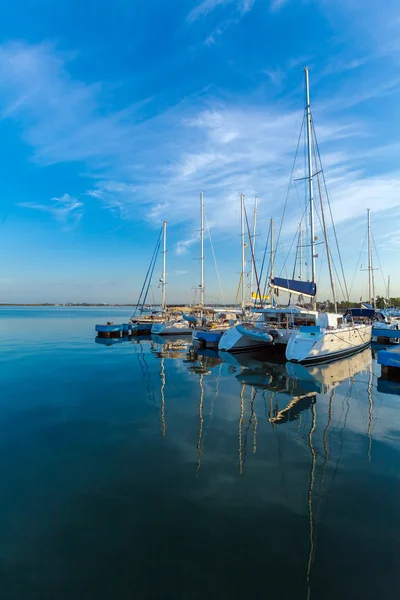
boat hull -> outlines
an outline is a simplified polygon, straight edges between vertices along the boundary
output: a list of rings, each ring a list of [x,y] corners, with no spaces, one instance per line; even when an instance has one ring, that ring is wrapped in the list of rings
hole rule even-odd
[[[292,336],[286,348],[286,359],[291,362],[295,362],[303,364],[312,364],[331,361],[351,355],[364,349],[370,345],[372,328],[371,325],[355,325],[355,326],[342,329],[333,330],[322,330],[318,332],[312,327],[302,327],[296,334]]]
[[[155,335],[191,335],[193,330],[194,329],[184,322],[179,322],[175,323],[157,323],[153,324],[151,329],[151,333]]]
[[[217,344],[226,330],[207,330],[209,331],[196,330],[193,334],[193,341],[197,341],[204,344]]]
[[[273,337],[269,333],[265,331],[261,328],[254,327],[253,325],[248,326],[240,324],[236,326],[237,331],[243,335],[252,339],[253,340],[261,342],[267,345],[271,344],[273,341]]]
[[[267,333],[261,336],[255,335],[251,337],[243,332],[245,328],[241,325],[228,329],[223,335],[218,346],[219,350],[230,352],[242,352],[250,350],[270,348],[274,350],[274,352],[284,352],[287,344],[290,339],[296,332],[296,330],[290,329],[279,329],[279,336],[275,337],[271,336]],[[253,328],[253,332],[257,328]]]
[[[218,343],[218,350],[225,352],[239,352],[252,351],[256,349],[266,348],[266,343],[259,340],[255,340],[239,332],[235,326],[225,331]]]

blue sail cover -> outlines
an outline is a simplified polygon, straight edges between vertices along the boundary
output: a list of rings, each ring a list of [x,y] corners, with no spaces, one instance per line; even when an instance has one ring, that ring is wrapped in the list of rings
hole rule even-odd
[[[375,315],[375,311],[372,307],[370,308],[351,308],[346,311],[345,316],[356,317],[362,317],[373,318]]]
[[[289,279],[276,277],[271,280],[271,285],[279,289],[306,296],[314,297],[316,294],[316,284],[312,282],[307,282]]]

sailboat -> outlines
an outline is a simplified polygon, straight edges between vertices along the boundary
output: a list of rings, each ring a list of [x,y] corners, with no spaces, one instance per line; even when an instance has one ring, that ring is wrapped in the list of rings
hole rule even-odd
[[[318,312],[315,325],[303,325],[290,337],[286,349],[286,357],[288,361],[303,363],[312,363],[332,360],[353,354],[367,347],[371,341],[372,325],[365,323],[355,323],[352,318],[346,319],[340,314]],[[289,292],[305,294],[311,297],[315,307],[316,285],[314,215],[313,173],[312,160],[313,152],[312,123],[309,88],[309,74],[307,66],[305,72],[307,137],[308,186],[310,218],[310,241],[312,280],[308,282],[278,278],[272,280],[272,285]],[[331,267],[330,253],[324,218],[322,214],[327,252],[328,264],[331,277],[331,284],[334,301],[336,309],[335,291]]]
[[[152,310],[150,314],[143,315],[144,310],[151,283],[151,281],[159,252],[162,236],[164,239],[164,246],[165,244],[167,223],[164,221],[150,262],[146,276],[144,281],[134,313],[130,319],[132,333],[138,334],[141,333],[150,334],[152,325],[157,322],[161,322],[165,317],[165,301],[164,286],[163,289],[162,312],[157,310]],[[136,316],[139,309],[140,316]]]
[[[226,331],[219,341],[218,350],[225,352],[240,352],[251,351],[273,346],[274,352],[279,351],[283,353],[290,338],[301,325],[315,325],[318,315],[317,311],[308,309],[300,306],[290,304],[286,307],[279,307],[273,306],[255,309],[252,314],[254,320],[245,319],[240,323]],[[286,283],[286,279],[274,278],[274,222],[271,218],[270,225],[270,243],[271,263],[270,278],[274,283],[274,289],[282,289],[281,285]],[[310,286],[308,282],[293,281],[297,293],[306,296],[314,292],[314,286]],[[242,194],[241,198],[242,206],[242,215],[244,211],[244,198]],[[242,218],[242,240],[244,235],[243,216]],[[242,293],[242,307],[244,302]],[[244,245],[242,241],[242,253]]]
[[[162,310],[164,317],[160,322],[153,323],[151,327],[151,334],[160,335],[184,335],[192,333],[193,325],[186,321],[181,317],[179,320],[166,312],[166,255],[167,251],[166,246],[166,223],[164,220],[163,237],[163,270],[161,279],[162,289]]]
[[[219,341],[226,330],[234,325],[238,321],[239,317],[236,310],[228,309],[222,310],[213,314],[211,319],[209,320],[204,317],[204,301],[205,291],[204,268],[204,200],[203,191],[200,194],[200,244],[201,248],[200,267],[200,278],[201,282],[199,287],[200,291],[200,300],[201,318],[192,317],[195,327],[192,332],[193,342],[205,346],[215,346]]]

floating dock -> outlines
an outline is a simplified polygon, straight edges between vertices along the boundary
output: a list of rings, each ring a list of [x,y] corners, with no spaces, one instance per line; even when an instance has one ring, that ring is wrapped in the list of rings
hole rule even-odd
[[[378,352],[378,362],[381,366],[381,372],[382,378],[392,381],[400,382],[400,347],[396,347],[389,349],[385,349]]]
[[[372,326],[372,341],[374,342],[388,344],[386,343],[393,344],[398,344],[400,341],[400,330],[397,329],[379,328],[379,326]]]
[[[99,324],[95,326],[95,330],[99,338],[119,338],[122,336],[128,336],[132,335],[132,324],[115,324],[111,322],[106,323],[108,324]]]

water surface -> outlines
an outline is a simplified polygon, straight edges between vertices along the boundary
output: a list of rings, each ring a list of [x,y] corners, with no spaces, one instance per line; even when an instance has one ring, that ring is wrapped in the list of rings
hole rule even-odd
[[[369,349],[347,361],[311,368],[266,362],[263,355],[232,356],[206,352],[200,355],[190,348],[190,340],[138,339],[107,344],[94,339],[94,324],[106,320],[125,321],[132,309],[110,308],[81,309],[59,308],[0,308],[0,445],[0,578],[2,597],[8,600],[131,599],[259,598],[277,594],[282,598],[395,598],[400,535],[399,388],[380,381],[380,370]]]

